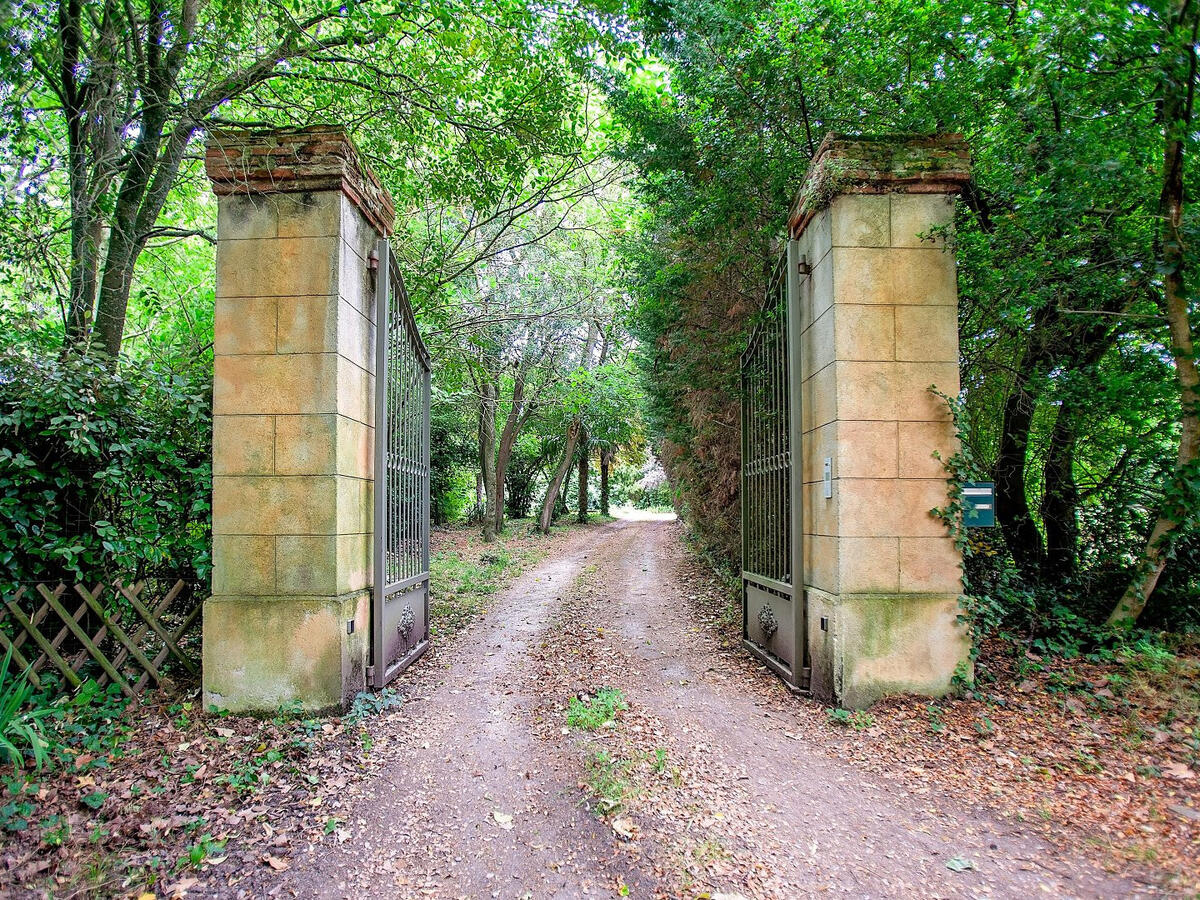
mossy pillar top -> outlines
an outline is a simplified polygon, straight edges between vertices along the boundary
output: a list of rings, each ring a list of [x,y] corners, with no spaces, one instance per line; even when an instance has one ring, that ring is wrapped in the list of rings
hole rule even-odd
[[[930,388],[954,397],[959,390],[956,267],[945,237],[953,227],[955,195],[969,179],[969,153],[960,137],[850,138],[830,134],[819,149],[789,215],[789,231],[808,274],[801,287],[802,468],[805,560],[811,688],[816,695],[854,708],[896,691],[938,695],[950,689],[955,669],[969,658],[967,636],[957,620],[962,560],[944,524],[930,511],[947,503],[947,477],[941,461],[955,451],[955,436],[946,405]]]
[[[205,168],[219,199],[214,331],[213,596],[204,607],[204,703],[232,710],[271,710],[297,700],[307,709],[333,708],[363,688],[366,663],[371,569],[374,342],[374,292],[369,260],[377,239],[391,229],[394,204],[341,129],[323,127],[298,130],[213,132],[208,145]]]

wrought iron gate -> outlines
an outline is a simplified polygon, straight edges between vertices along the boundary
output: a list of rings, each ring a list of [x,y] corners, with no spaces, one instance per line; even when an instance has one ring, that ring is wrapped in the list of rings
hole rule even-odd
[[[800,290],[803,264],[795,241],[789,241],[786,252],[779,259],[770,282],[759,321],[741,358],[742,426],[742,473],[741,488],[743,645],[795,688],[808,687],[807,615],[803,573],[803,470],[801,463]]]
[[[375,254],[376,288],[374,524],[370,686],[382,688],[429,647],[430,365],[428,353],[420,337],[402,279],[387,239],[379,240]]]

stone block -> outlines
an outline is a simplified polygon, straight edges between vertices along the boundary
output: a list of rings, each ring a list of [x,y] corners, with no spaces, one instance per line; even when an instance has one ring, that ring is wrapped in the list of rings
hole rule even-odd
[[[836,357],[843,360],[856,360],[889,361],[895,358],[896,343],[894,307],[886,305],[860,305],[837,303],[833,309]]]
[[[217,475],[269,475],[274,473],[274,418],[270,416],[240,415],[215,415],[213,419],[213,472]]]
[[[276,568],[278,575],[277,593],[289,595],[335,595],[341,593],[338,588],[337,551],[338,538],[334,535],[281,535],[276,540]]]
[[[277,352],[282,354],[334,352],[338,350],[339,323],[338,318],[338,298],[334,295],[324,296],[302,296],[279,299],[277,306]]]
[[[835,672],[840,669],[840,684],[835,673],[835,689],[839,704],[847,708],[864,708],[884,696],[906,693],[935,697],[951,692],[956,668],[969,666],[969,638],[965,628],[957,622],[959,610],[956,596],[908,594],[880,594],[845,597],[836,605],[837,633],[840,657],[835,663]]]
[[[342,299],[363,315],[374,318],[374,301],[376,274],[370,267],[369,258],[373,248],[373,238],[369,247],[362,247],[363,241],[342,239],[339,248],[339,293]]]
[[[214,595],[261,595],[274,593],[276,589],[275,570],[275,537],[267,535],[220,535],[213,535],[212,550],[213,555],[212,590]]]
[[[836,372],[837,363],[824,367],[803,383],[805,391],[803,398],[802,419],[802,427],[806,430],[811,430],[836,420],[838,415]]]
[[[814,216],[807,225],[804,233],[807,237],[808,244],[801,250],[809,265],[814,268],[825,260],[832,247],[832,210],[826,208]]]
[[[815,535],[836,536],[840,533],[839,502],[840,484],[836,477],[836,468],[831,499],[824,497],[822,482],[803,485],[803,520],[805,533]]]
[[[959,355],[957,308],[948,306],[895,306],[895,330],[896,360],[917,361],[958,362]]]
[[[272,297],[325,296],[338,292],[338,241],[329,237],[307,237],[303,238],[278,238],[263,240],[218,240],[216,294],[217,298],[240,297]]]
[[[917,538],[905,537],[899,539],[899,590],[910,592],[922,592],[959,595],[962,591],[961,555],[948,534],[938,537]]]
[[[225,298],[215,300],[213,315],[214,340],[213,349],[215,355],[275,353],[277,323],[276,298],[252,297]]]
[[[959,393],[959,370],[956,362],[896,362],[897,374],[900,386],[898,401],[898,419],[908,421],[950,422],[950,414],[945,401],[928,389],[932,386],[952,398]]]
[[[214,379],[213,398],[214,410],[220,414],[239,415],[264,414],[310,414],[334,412],[337,393],[337,357],[333,354],[285,354],[270,356],[218,356],[214,361]]]
[[[256,534],[260,535],[333,534],[338,522],[336,476],[213,476],[213,534]]]
[[[801,290],[801,327],[806,328],[833,306],[834,299],[834,264],[832,255],[827,252],[813,268],[807,281],[806,287]]]
[[[340,231],[345,197],[338,191],[325,190],[278,194],[273,197],[278,213],[278,237],[285,238],[337,236]]]
[[[364,534],[371,533],[373,526],[373,481],[336,475],[337,512],[336,521],[338,534]]]
[[[833,366],[836,385],[836,406],[839,420],[879,420],[944,421],[949,417],[945,402],[928,390],[931,384],[952,397],[958,393],[958,367],[952,363],[933,363],[838,361]]]
[[[957,450],[957,442],[952,424],[948,421],[938,422],[898,422],[899,436],[899,477],[904,478],[943,478],[947,476],[944,464]],[[933,456],[936,451],[941,458]]]
[[[258,195],[238,194],[218,197],[218,251],[222,240],[259,240],[272,239],[278,237],[278,216],[275,198]]]
[[[896,252],[886,249],[859,248],[853,247],[835,247],[830,255],[831,265],[832,286],[837,303],[862,305],[873,304],[891,305],[892,301],[892,269]]]
[[[903,373],[895,362],[839,361],[833,365],[833,389],[835,393],[838,418],[845,420],[874,420],[893,421],[898,418],[903,397],[909,393],[903,381]]]
[[[805,585],[833,593],[837,593],[839,582],[839,539],[832,536],[807,534],[805,538],[804,553],[805,562],[804,575]]]
[[[365,671],[365,627],[347,636],[346,619],[361,617],[362,598],[310,597],[214,597],[205,602],[203,620],[204,705],[233,712],[270,711],[299,700],[306,711],[314,712],[341,708],[363,686]]]
[[[897,194],[891,194],[891,243],[893,247],[905,248],[928,247],[945,247],[945,239],[936,229],[953,226],[955,205],[953,196],[949,194]]]
[[[834,312],[831,307],[818,317],[801,335],[801,378],[807,379],[834,361],[836,344],[835,345]]]
[[[901,537],[940,537],[946,534],[946,525],[931,513],[933,509],[946,506],[948,499],[948,487],[945,479],[899,479],[892,482],[894,489],[894,503],[892,507],[891,533]]]
[[[890,198],[886,195],[853,194],[836,197],[830,205],[832,215],[831,230],[832,246],[837,247],[887,247],[891,245],[890,228]]]
[[[836,633],[837,621],[834,594],[811,586],[807,596],[807,632],[810,668],[810,692],[815,699],[825,702],[834,702],[836,697],[835,670],[837,663]]]
[[[370,374],[375,374],[375,332],[373,322],[346,301],[339,300],[336,350],[340,355]]]
[[[838,533],[844,537],[895,537],[897,513],[895,506],[898,501],[897,480],[885,478],[877,479],[856,478],[838,480],[834,491],[838,496]]]
[[[945,249],[896,249],[889,257],[890,280],[892,302],[898,305],[957,306],[957,277],[954,256]]]
[[[343,593],[370,588],[373,580],[372,563],[373,546],[371,533],[339,535],[337,539],[337,554],[338,592]]]
[[[837,468],[840,478],[895,478],[898,474],[898,423],[885,421],[854,421],[842,420],[837,423]]]
[[[337,473],[337,416],[330,414],[315,415],[292,415],[276,417],[275,448],[275,473],[279,475],[332,475]]]
[[[374,425],[374,376],[344,357],[338,356],[336,364],[337,376],[337,410],[340,414],[369,426]]]
[[[344,416],[337,416],[337,433],[336,474],[372,480],[374,476],[374,429],[362,423]]]
[[[860,593],[897,592],[902,589],[900,573],[899,550],[899,539],[892,537],[843,537],[839,539],[840,570],[839,587],[841,595]]]
[[[821,483],[823,479],[823,460],[828,457],[837,461],[839,454],[839,423],[832,422],[804,434],[802,448],[802,476],[805,483]]]

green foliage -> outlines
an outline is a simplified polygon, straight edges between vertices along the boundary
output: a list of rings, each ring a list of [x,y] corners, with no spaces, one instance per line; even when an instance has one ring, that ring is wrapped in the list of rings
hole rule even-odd
[[[623,692],[618,689],[602,688],[594,696],[574,697],[569,698],[566,720],[568,726],[587,731],[594,731],[615,720],[618,712],[628,708],[628,704]]]
[[[827,716],[830,723],[837,726],[851,728],[855,730],[867,730],[873,727],[875,723],[874,716],[865,710],[858,710],[852,711],[839,708],[828,710]]]
[[[1033,598],[1039,616],[1057,604],[1090,621],[1100,621],[1126,586],[1159,509],[1184,523],[1149,618],[1178,628],[1196,620],[1200,590],[1193,478],[1172,476],[1179,435],[1179,392],[1161,311],[1158,223],[1164,126],[1146,97],[1159,95],[1181,37],[1167,9],[1104,0],[1036,9],[953,0],[939,2],[774,0],[751,10],[734,0],[681,0],[636,8],[632,19],[654,59],[643,67],[613,65],[600,74],[615,116],[619,151],[635,169],[643,213],[623,247],[652,427],[683,508],[713,549],[737,560],[738,359],[762,300],[792,197],[824,133],[963,133],[972,147],[974,181],[957,209],[951,244],[958,257],[963,404],[970,415],[964,439],[982,475],[998,483],[1003,544],[993,550],[994,573],[977,559],[974,582],[1003,581],[1005,590]],[[1185,138],[1187,191],[1194,194],[1197,133]],[[1188,245],[1185,274],[1194,278],[1194,250]],[[1197,228],[1189,206],[1183,229]]]
[[[162,364],[129,362],[113,373],[97,357],[53,354],[33,346],[9,344],[0,350],[0,561],[0,592],[10,595],[18,584],[119,578],[129,583],[147,577],[206,581],[210,569],[211,403],[208,370],[202,365],[176,371]]]
[[[43,733],[42,720],[53,711],[49,707],[26,708],[34,690],[22,672],[11,669],[12,651],[11,646],[6,652],[0,666],[0,762],[11,763],[15,769],[23,765],[27,756],[32,758],[39,770],[47,759],[47,741]]]
[[[349,712],[342,718],[347,725],[357,725],[365,720],[376,716],[386,711],[400,708],[403,704],[404,698],[399,692],[391,688],[385,688],[378,692],[361,692],[355,696]]]

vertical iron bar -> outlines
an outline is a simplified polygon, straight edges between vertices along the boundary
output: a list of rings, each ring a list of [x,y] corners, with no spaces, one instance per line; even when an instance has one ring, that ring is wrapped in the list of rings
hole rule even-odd
[[[377,265],[375,289],[375,388],[374,459],[373,586],[371,610],[371,641],[372,687],[381,687],[386,675],[386,662],[383,658],[383,610],[387,579],[386,553],[387,541],[387,466],[388,320],[387,311],[390,292],[390,246],[385,238],[376,244]]]
[[[792,535],[790,550],[792,571],[794,655],[793,660],[793,683],[798,687],[807,687],[805,671],[808,666],[808,630],[806,580],[804,569],[804,552],[805,548],[803,506],[804,501],[803,410],[802,322],[801,318],[802,296],[801,256],[799,243],[789,237],[787,251],[787,302],[789,314],[788,353],[790,360],[789,383],[789,431],[792,448],[790,493],[791,503],[789,527]],[[804,275],[804,283],[811,292],[811,278]]]

